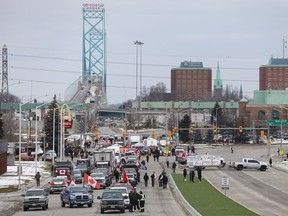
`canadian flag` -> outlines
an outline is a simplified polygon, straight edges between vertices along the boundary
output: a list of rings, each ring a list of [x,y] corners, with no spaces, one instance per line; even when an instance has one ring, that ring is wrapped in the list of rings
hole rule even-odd
[[[86,173],[84,173],[84,183],[85,183],[92,186],[92,187],[96,189],[100,189],[100,185],[95,179],[91,177]]]
[[[129,183],[129,180],[126,173],[125,169],[123,169],[123,180],[125,183]]]
[[[69,183],[69,187],[77,186],[76,185],[76,183],[71,179],[73,178],[70,178]]]

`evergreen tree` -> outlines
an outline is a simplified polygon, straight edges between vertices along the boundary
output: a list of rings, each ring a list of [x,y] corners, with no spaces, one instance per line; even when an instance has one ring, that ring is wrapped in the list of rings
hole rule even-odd
[[[198,144],[197,143],[199,144],[200,143],[202,143],[202,138],[201,134],[200,129],[195,128],[197,129],[194,131],[194,136],[193,140],[194,138],[194,143]]]
[[[4,137],[4,126],[2,117],[2,113],[0,111],[0,139]]]
[[[207,137],[206,140],[209,144],[213,142],[214,138],[214,134],[212,129],[209,129],[207,133]]]
[[[214,125],[214,124],[218,126],[222,125],[224,124],[223,115],[222,109],[218,103],[219,102],[216,102],[214,107],[211,113],[211,116],[210,123]]]
[[[45,122],[44,124],[45,130],[43,128],[43,131],[45,131],[46,138],[46,143],[48,143],[47,151],[48,150],[52,150],[53,148],[53,127],[54,127],[53,123],[53,119],[54,109],[55,109],[55,147],[55,151],[58,152],[58,148],[59,144],[58,140],[60,135],[59,136],[60,125],[59,127],[60,120],[59,111],[58,107],[59,107],[56,99],[56,95],[54,95],[53,100],[50,104],[49,107],[49,109],[45,118]]]
[[[189,128],[191,124],[191,120],[189,116],[190,115],[185,115],[181,121],[180,121],[178,129],[179,128],[184,128],[189,129]],[[190,137],[189,130],[179,130],[179,140],[184,141],[182,142],[186,142],[190,141]]]

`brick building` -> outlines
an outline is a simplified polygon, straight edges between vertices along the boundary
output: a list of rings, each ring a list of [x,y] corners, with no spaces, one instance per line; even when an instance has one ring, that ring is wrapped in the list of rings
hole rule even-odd
[[[259,73],[259,90],[286,90],[288,87],[288,59],[282,58],[271,58],[268,64],[269,65],[264,65],[260,66]]]
[[[180,68],[173,68],[171,71],[171,93],[173,101],[210,101],[212,94],[212,69],[203,67],[203,62],[198,62],[185,61],[181,63]]]
[[[0,140],[0,175],[1,175],[7,172],[7,156],[8,146],[8,142],[5,140]]]

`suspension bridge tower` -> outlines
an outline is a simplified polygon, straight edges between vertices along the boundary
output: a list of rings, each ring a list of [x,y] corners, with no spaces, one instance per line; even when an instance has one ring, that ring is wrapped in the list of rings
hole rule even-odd
[[[106,41],[105,18],[105,13],[104,4],[83,4],[83,26],[82,49],[82,81],[92,78],[96,82],[98,87],[103,93],[106,98]]]

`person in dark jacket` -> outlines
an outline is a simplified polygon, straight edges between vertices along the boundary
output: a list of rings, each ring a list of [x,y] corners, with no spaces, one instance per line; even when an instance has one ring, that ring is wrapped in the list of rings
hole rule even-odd
[[[191,169],[190,170],[189,174],[190,178],[190,182],[194,182],[195,172],[193,168]]]
[[[130,203],[129,208],[129,212],[133,212],[133,208],[135,200],[135,196],[133,191],[131,190],[129,193],[129,197]]]
[[[175,160],[172,165],[173,174],[174,172],[175,174],[176,168],[177,166]]]
[[[155,185],[156,175],[154,171],[150,177],[151,179],[152,187],[156,186]]]
[[[40,187],[40,180],[41,176],[39,172],[37,172],[35,176],[36,181],[37,185],[37,187]]]
[[[159,175],[158,179],[159,187],[162,187],[163,183],[163,172]]]
[[[163,174],[163,178],[162,181],[163,185],[163,189],[166,189],[167,188],[168,180],[167,174],[165,174],[167,173]]]
[[[146,158],[147,164],[149,161],[149,153],[148,155],[147,153]]]
[[[186,166],[183,170],[183,177],[184,181],[186,181],[187,173],[187,171]]]
[[[147,173],[145,173],[143,177],[145,184],[145,188],[146,186],[147,188],[148,184],[149,177]]]
[[[202,180],[202,167],[198,167],[197,169],[197,173],[199,182],[200,184]]]

